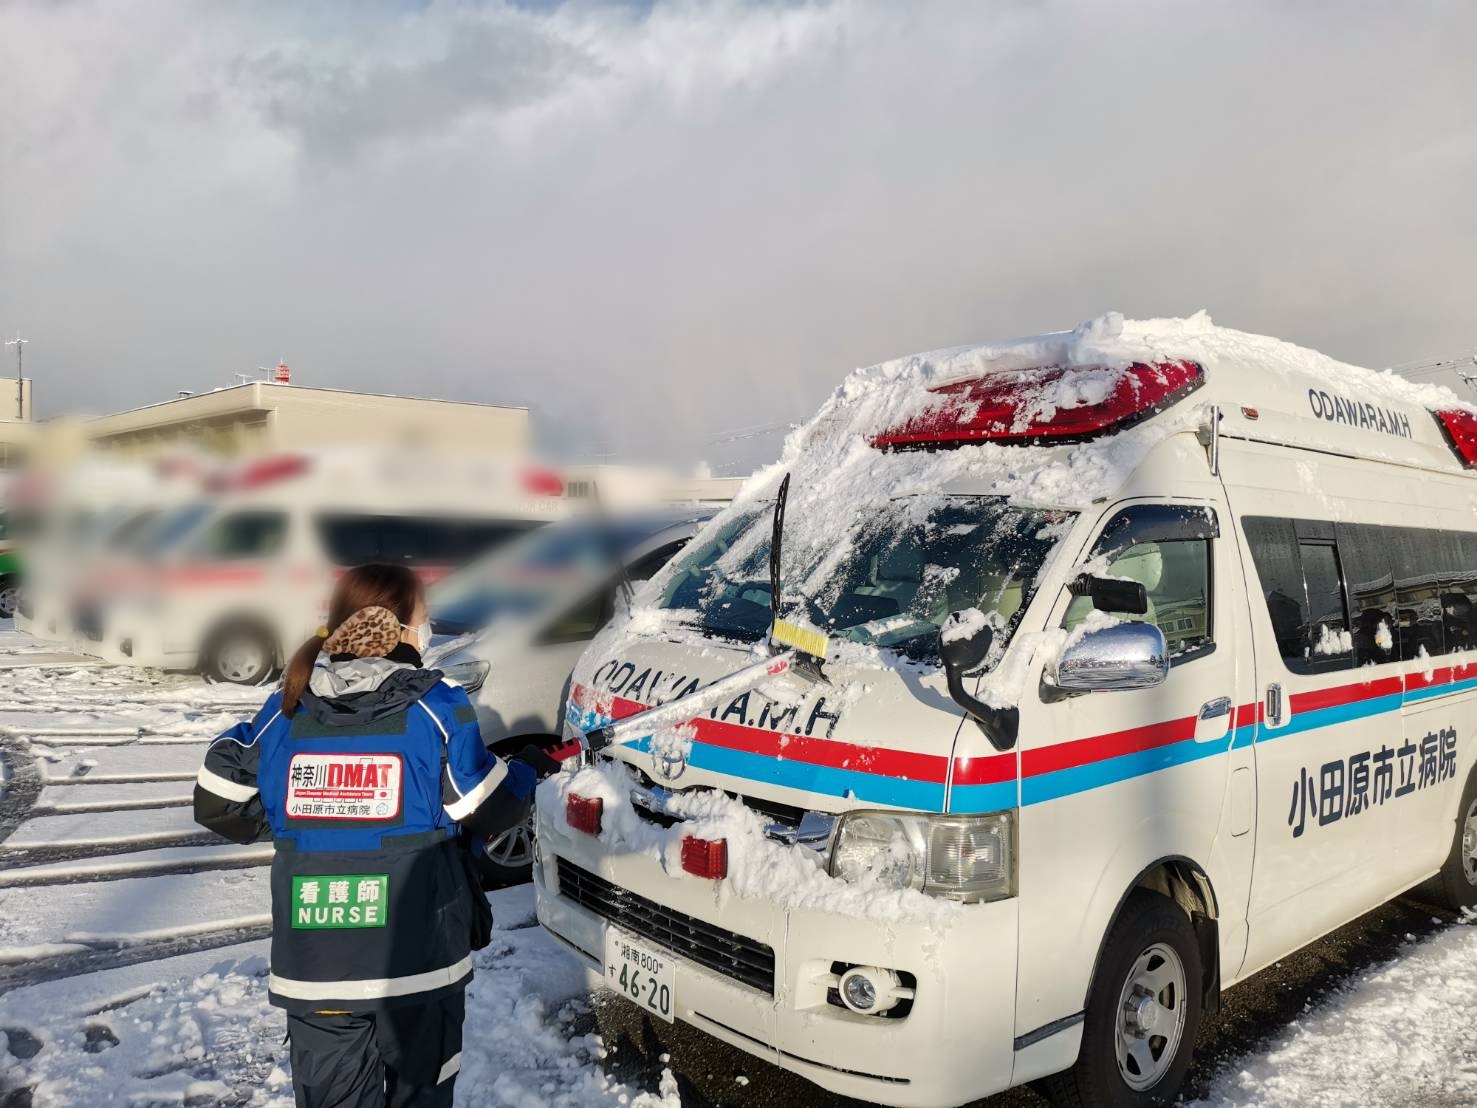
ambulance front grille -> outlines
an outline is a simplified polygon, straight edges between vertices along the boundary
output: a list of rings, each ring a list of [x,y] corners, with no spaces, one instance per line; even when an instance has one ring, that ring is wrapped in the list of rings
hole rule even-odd
[[[630,933],[632,939],[649,941],[706,968],[768,994],[773,995],[775,958],[771,947],[655,903],[561,859],[557,859],[560,894]]]

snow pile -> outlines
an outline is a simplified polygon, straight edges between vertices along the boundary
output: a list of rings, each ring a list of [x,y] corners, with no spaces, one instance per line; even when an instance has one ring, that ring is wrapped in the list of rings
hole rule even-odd
[[[932,897],[915,890],[890,888],[873,880],[850,882],[831,877],[814,851],[777,842],[765,836],[766,822],[757,812],[719,790],[691,789],[671,794],[665,803],[670,813],[684,818],[670,829],[642,819],[629,799],[639,782],[623,763],[602,760],[573,772],[556,775],[541,784],[537,803],[565,827],[566,800],[570,793],[603,800],[601,839],[627,853],[643,854],[657,861],[668,875],[692,881],[706,881],[684,873],[681,863],[681,839],[727,840],[727,878],[712,884],[719,908],[728,897],[760,900],[786,910],[805,909],[828,911],[884,923],[914,923],[940,930],[966,918],[971,907]]]
[[[1346,629],[1335,629],[1325,624],[1319,624],[1319,641],[1313,645],[1312,652],[1317,655],[1337,655],[1351,652],[1353,648],[1352,633]]]
[[[977,608],[972,607],[952,614],[941,630],[941,640],[945,643],[972,639],[992,625],[988,616]]]
[[[261,956],[226,961],[218,968],[183,981],[149,986],[110,998],[79,982],[71,984],[71,1010],[48,1012],[44,1025],[26,1027],[12,996],[6,998],[4,1015],[11,1048],[0,1060],[0,1089],[30,1087],[33,1108],[74,1108],[78,1105],[215,1103],[236,1092],[253,1091],[239,1103],[257,1108],[290,1108],[293,1099],[285,1077],[286,1048],[281,1046],[282,1016],[266,1005],[266,962]],[[29,1045],[17,1052],[17,1038]]]
[[[1477,1105],[1477,1059],[1471,1032],[1477,1025],[1477,928],[1456,925],[1421,943],[1405,945],[1397,959],[1368,974],[1362,981],[1293,1024],[1266,1048],[1242,1060],[1216,1082],[1211,1095],[1190,1108],[1347,1108],[1355,1106]]]

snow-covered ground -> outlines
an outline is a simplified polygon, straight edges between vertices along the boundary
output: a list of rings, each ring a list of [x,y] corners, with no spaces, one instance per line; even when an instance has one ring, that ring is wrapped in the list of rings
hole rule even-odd
[[[282,1015],[265,1003],[266,848],[214,843],[190,822],[191,779],[208,740],[261,701],[260,691],[206,686],[195,679],[71,664],[11,631],[0,630],[0,1018],[8,1049],[0,1054],[0,1105],[85,1107],[114,1104],[289,1107]],[[1477,1106],[1477,927],[1456,924],[1390,951],[1390,956],[1270,1035],[1270,1045],[1222,1066],[1200,1108],[1243,1106]],[[470,997],[458,1106],[533,1108],[594,1105],[676,1108],[681,1098],[664,1056],[647,1059],[626,1082],[612,1076],[594,1027],[584,973],[565,949],[535,926],[531,893],[526,887],[493,894],[499,931],[480,955]],[[775,1071],[754,1061],[734,1087],[734,1104],[762,1104]],[[673,1057],[671,1067],[703,1068],[704,1059]],[[841,1105],[815,1090],[815,1104]]]

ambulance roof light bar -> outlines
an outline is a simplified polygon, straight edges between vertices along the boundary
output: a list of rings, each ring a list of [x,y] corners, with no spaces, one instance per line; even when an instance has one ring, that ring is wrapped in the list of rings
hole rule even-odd
[[[1468,469],[1477,468],[1477,415],[1465,409],[1445,409],[1432,412],[1445,435],[1449,444]]]
[[[1041,405],[1042,392],[1076,369],[1049,366],[1032,372],[998,373],[930,390],[949,399],[938,408],[873,437],[872,445],[885,449],[914,449],[988,442],[1004,444],[1046,444],[1080,442],[1110,431],[1121,430],[1169,407],[1204,384],[1204,370],[1195,362],[1135,363],[1119,372],[1106,396],[1095,402],[1065,408]]]
[[[258,459],[247,464],[238,471],[218,473],[209,478],[205,484],[207,491],[219,493],[245,491],[262,487],[304,475],[311,467],[312,463],[310,456],[298,454],[287,454]]]

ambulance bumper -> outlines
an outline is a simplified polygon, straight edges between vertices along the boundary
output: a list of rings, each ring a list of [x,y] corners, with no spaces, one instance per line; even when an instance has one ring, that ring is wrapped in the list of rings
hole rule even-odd
[[[968,907],[957,924],[943,929],[902,922],[881,923],[827,911],[784,909],[769,901],[743,900],[721,893],[720,883],[668,876],[654,858],[605,852],[600,841],[539,818],[540,858],[534,869],[539,923],[579,953],[597,980],[603,980],[604,935],[609,924],[587,889],[614,885],[617,900],[626,892],[706,924],[703,934],[734,934],[774,949],[773,991],[747,984],[651,940],[629,914],[619,931],[628,938],[677,954],[674,1011],[677,1018],[733,1046],[839,1094],[887,1105],[923,1107],[959,1105],[1012,1085],[1017,914],[1013,900]],[[916,996],[902,1018],[859,1015],[827,1001],[834,962],[890,969],[916,978]],[[579,888],[561,889],[561,872]]]

